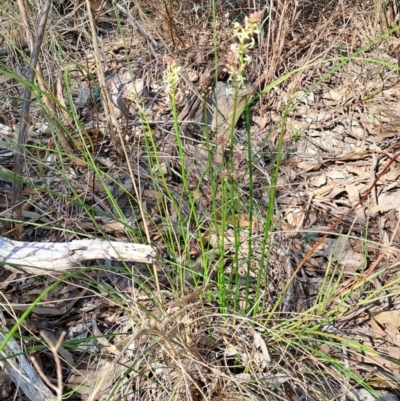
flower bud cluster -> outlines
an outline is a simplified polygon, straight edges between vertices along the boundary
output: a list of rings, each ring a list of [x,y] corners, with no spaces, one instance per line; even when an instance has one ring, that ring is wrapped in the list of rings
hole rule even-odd
[[[262,15],[262,11],[257,11],[247,16],[246,15],[244,26],[237,22],[234,23],[233,30],[234,35],[238,39],[238,43],[232,44],[228,52],[225,69],[229,75],[229,80],[236,84],[239,89],[245,87],[245,67],[251,63],[251,57],[247,53],[247,51],[253,48],[255,43],[254,36],[260,33],[259,29],[259,25]]]
[[[179,83],[179,76],[181,71],[181,67],[177,65],[175,61],[169,56],[165,55],[163,58],[163,62],[165,66],[163,77],[163,81],[165,86],[166,92],[170,95],[174,95],[176,88]]]
[[[200,78],[200,83],[199,81],[200,86],[200,90],[203,97],[207,97],[210,92],[212,88],[212,78],[209,72],[205,72]]]

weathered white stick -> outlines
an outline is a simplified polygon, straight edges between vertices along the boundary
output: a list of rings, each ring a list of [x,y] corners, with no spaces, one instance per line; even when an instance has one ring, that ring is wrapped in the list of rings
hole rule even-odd
[[[0,265],[10,269],[14,268],[25,271],[32,274],[42,273],[46,274],[66,271],[77,267],[81,267],[84,261],[95,260],[99,259],[129,261],[149,264],[154,262],[155,255],[155,251],[152,247],[148,245],[111,241],[93,240],[89,239],[75,240],[68,243],[35,243],[14,241],[0,236]]]
[[[9,374],[11,379],[16,385],[20,387],[22,391],[29,400],[34,401],[55,401],[57,399],[43,382],[27,359],[24,355],[18,343],[14,338],[10,338],[4,348],[0,352],[0,358],[2,361],[3,366]],[[6,337],[7,333],[4,323],[5,319],[0,309],[0,311],[0,339],[0,343],[2,343]],[[12,358],[9,356],[15,356]]]

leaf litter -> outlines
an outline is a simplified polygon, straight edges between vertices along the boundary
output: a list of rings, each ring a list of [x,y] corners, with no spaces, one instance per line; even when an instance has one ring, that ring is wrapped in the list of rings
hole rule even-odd
[[[84,9],[64,6],[63,15],[52,31],[68,56],[65,64],[45,49],[43,56],[49,66],[46,77],[57,79],[67,67],[72,98],[68,98],[65,81],[61,79],[57,97],[79,117],[79,130],[68,112],[58,111],[70,128],[61,145],[66,155],[68,181],[56,170],[56,145],[49,129],[32,124],[25,177],[35,185],[43,182],[60,197],[36,191],[29,185],[24,191],[28,240],[52,242],[105,232],[110,239],[128,239],[129,230],[142,234],[147,227],[152,242],[162,259],[158,267],[164,308],[155,306],[149,292],[156,290],[147,267],[133,269],[143,286],[132,282],[122,266],[106,262],[102,269],[86,272],[54,290],[32,312],[22,329],[37,336],[40,328],[67,331],[67,338],[77,345],[71,350],[60,351],[65,370],[64,384],[82,399],[105,399],[119,379],[126,399],[192,399],[229,400],[290,398],[328,399],[347,392],[349,400],[357,396],[355,382],[339,383],[334,365],[323,366],[295,341],[286,342],[278,331],[279,318],[290,319],[312,308],[316,299],[322,298],[327,313],[341,306],[335,322],[320,322],[321,337],[334,324],[336,337],[363,344],[360,348],[327,343],[318,347],[329,357],[345,363],[375,389],[396,390],[399,376],[398,295],[396,290],[398,270],[398,161],[393,162],[386,174],[380,174],[400,149],[398,114],[400,90],[396,57],[397,35],[387,35],[371,44],[378,30],[393,26],[390,0],[380,11],[381,22],[375,24],[375,4],[362,2],[318,5],[305,1],[297,8],[288,0],[270,10],[269,29],[253,50],[247,72],[247,89],[234,109],[224,66],[232,35],[230,20],[237,11],[243,19],[247,10],[231,4],[217,7],[216,31],[220,64],[215,66],[211,19],[208,8],[159,9],[151,2],[144,1],[150,19],[143,19],[146,38],[123,19],[123,35],[118,31],[115,16],[108,8],[98,19],[111,101],[122,128],[134,175],[130,177],[116,141],[109,141],[116,133],[108,130],[94,77],[97,69],[92,44],[85,35],[83,48],[75,41],[76,21],[85,21]],[[224,320],[210,295],[210,282],[196,290],[194,277],[186,275],[185,293],[177,298],[170,283],[177,279],[176,263],[200,274],[205,269],[201,248],[207,248],[210,279],[214,279],[221,256],[228,276],[238,264],[239,309],[246,313],[253,296],[247,293],[249,282],[256,285],[260,270],[269,269],[261,285],[264,312],[272,309],[301,260],[328,231],[329,235],[311,255],[286,291],[275,319],[265,316],[266,326],[254,327],[250,319],[237,316]],[[12,194],[9,173],[12,169],[22,86],[15,80],[1,78],[1,91],[10,95],[1,99],[0,178],[2,201],[1,235],[10,235]],[[249,193],[249,169],[253,175],[253,196],[261,217],[250,216],[247,210],[232,215],[226,225],[209,225],[212,200],[212,180],[220,176],[234,181],[244,197]],[[51,280],[2,271],[2,303],[9,324]],[[182,65],[183,78],[177,89],[178,120],[184,153],[184,167],[179,158],[178,145],[171,118],[171,106],[163,88],[158,45]],[[172,261],[166,238],[171,230],[162,223],[166,215],[179,238],[180,221],[190,221],[191,202],[185,196],[178,172],[183,167],[187,173],[188,186],[193,192],[202,233],[200,242],[195,234],[199,228],[188,224],[192,241],[176,251],[179,260]],[[283,157],[276,188],[274,227],[266,244],[262,240],[264,217],[270,200],[267,193],[281,138]],[[96,177],[79,159],[86,145],[104,174]],[[23,77],[25,65],[15,53],[7,51],[3,64]],[[151,219],[141,221],[139,207],[132,201],[133,177],[142,187],[140,201]],[[251,114],[249,139],[239,111],[247,95]],[[145,149],[148,138],[156,144],[160,164],[153,164]],[[90,218],[74,200],[76,196],[95,206],[96,218]],[[32,103],[32,121],[46,123],[39,105]],[[51,376],[53,361],[45,352],[39,357]],[[227,156],[227,140],[234,121],[234,147]],[[346,216],[333,233],[328,230],[332,223],[342,216]],[[181,200],[179,214],[171,205],[171,197]],[[97,288],[86,285],[85,273],[98,283]],[[380,266],[369,276],[364,273],[378,260]],[[352,210],[373,185],[367,200]],[[122,210],[129,227],[118,218],[118,209]],[[205,134],[219,131],[207,144]],[[223,168],[229,155],[233,169]],[[256,96],[271,83],[277,82],[261,96]],[[225,253],[217,245],[224,236]],[[265,261],[262,245],[269,247]],[[370,63],[366,58],[378,59],[380,63]],[[46,230],[46,224],[62,230]],[[322,375],[309,374],[310,368]],[[314,68],[301,69],[314,62]],[[118,204],[110,202],[109,192]]]

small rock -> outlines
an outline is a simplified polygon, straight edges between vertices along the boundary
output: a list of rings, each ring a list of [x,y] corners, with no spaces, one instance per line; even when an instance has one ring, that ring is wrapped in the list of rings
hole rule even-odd
[[[139,100],[148,97],[148,92],[144,85],[144,81],[141,79],[137,79],[133,80],[129,71],[122,74],[113,74],[106,78],[106,86],[109,93],[112,105],[117,118],[122,116],[129,117],[130,113],[129,110],[131,105],[135,103],[136,96]]]

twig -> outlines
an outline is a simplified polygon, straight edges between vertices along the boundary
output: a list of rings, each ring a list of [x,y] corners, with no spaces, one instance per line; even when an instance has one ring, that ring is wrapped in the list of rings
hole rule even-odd
[[[122,14],[126,16],[128,20],[137,30],[140,35],[141,35],[150,42],[155,48],[159,49],[159,45],[158,44],[153,37],[153,36],[148,33],[137,20],[135,20],[128,10],[127,10],[119,4],[117,4],[117,8],[121,11]],[[156,55],[155,58],[157,58]]]
[[[38,31],[31,54],[28,74],[24,92],[20,126],[18,135],[17,150],[15,158],[15,174],[16,176],[14,180],[14,218],[18,221],[22,221],[21,176],[22,178],[23,168],[22,163],[23,161],[24,147],[26,139],[26,134],[29,123],[29,116],[31,92],[31,86],[33,82],[35,74],[35,70],[37,63],[41,45],[52,1],[53,0],[46,0],[43,6],[40,18]],[[21,226],[16,232],[18,239],[24,238],[24,232]]]
[[[160,72],[161,68],[159,64],[159,58],[157,54],[154,49],[155,48],[163,54],[167,54],[166,50],[160,49],[160,47],[152,35],[149,34],[136,19],[134,19],[132,15],[123,7],[119,4],[117,4],[117,7],[123,15],[125,15],[128,21],[133,27],[137,29],[138,33],[144,37],[148,42],[152,54],[156,62],[157,67]]]
[[[6,370],[17,387],[19,387],[28,399],[32,401],[55,401],[55,397],[50,390],[41,379],[26,357],[24,352],[21,348],[19,343],[12,337],[8,339],[8,330],[7,332],[5,317],[0,309],[0,359],[2,362],[2,369]]]
[[[57,378],[57,386],[53,385],[46,375],[45,375],[37,361],[32,357],[31,359],[33,364],[37,370],[41,378],[45,381],[47,385],[55,391],[57,395],[57,401],[62,401],[63,395],[62,367],[60,358],[58,354],[58,351],[62,344],[65,338],[66,332],[62,332],[59,339],[54,345],[43,330],[39,332],[43,338],[46,342],[50,350],[53,354],[56,366]]]

